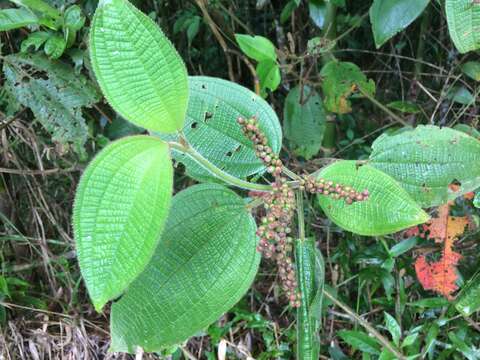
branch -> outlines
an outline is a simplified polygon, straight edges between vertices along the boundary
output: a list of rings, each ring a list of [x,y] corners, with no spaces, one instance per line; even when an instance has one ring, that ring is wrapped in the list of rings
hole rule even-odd
[[[403,360],[407,359],[397,348],[392,345],[388,339],[387,339],[381,334],[371,325],[365,320],[357,314],[347,305],[340,301],[327,290],[323,289],[323,294],[337,306],[347,313],[349,317],[357,322],[361,325],[372,335],[387,349],[398,359]]]
[[[187,144],[184,145],[180,143],[174,142],[168,142],[169,146],[173,149],[177,150],[191,157],[195,161],[208,171],[214,176],[222,180],[231,185],[244,189],[248,190],[263,191],[272,191],[272,186],[270,185],[259,184],[248,182],[233,176],[220,169],[213,164],[194,149]]]

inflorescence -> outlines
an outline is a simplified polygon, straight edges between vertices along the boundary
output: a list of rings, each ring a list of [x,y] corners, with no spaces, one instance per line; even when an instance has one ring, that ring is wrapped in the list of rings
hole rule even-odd
[[[365,189],[361,192],[358,192],[350,187],[339,184],[332,181],[328,181],[322,178],[318,179],[315,179],[308,175],[303,175],[301,180],[299,189],[304,190],[310,193],[315,194],[320,194],[331,197],[336,200],[342,199],[349,205],[355,202],[363,201],[368,199],[369,195],[369,191]]]
[[[301,295],[298,289],[295,268],[292,260],[293,240],[290,236],[291,230],[291,225],[295,210],[295,193],[288,183],[286,178],[282,175],[283,163],[268,145],[268,140],[260,128],[256,118],[245,119],[240,117],[236,120],[242,127],[243,134],[253,142],[256,155],[267,166],[267,171],[273,175],[274,179],[271,192],[251,192],[252,196],[262,199],[267,214],[261,218],[261,223],[257,231],[260,241],[257,250],[262,253],[265,258],[272,258],[276,261],[282,287],[286,294],[292,307],[299,307],[301,303]],[[369,196],[368,190],[359,193],[350,187],[322,179],[316,179],[304,174],[299,182],[299,189],[311,193],[329,196],[335,199],[342,199],[348,204],[366,200]]]

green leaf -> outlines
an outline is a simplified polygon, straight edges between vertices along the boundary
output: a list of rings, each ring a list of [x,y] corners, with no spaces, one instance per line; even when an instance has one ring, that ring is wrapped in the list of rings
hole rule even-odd
[[[35,25],[39,23],[38,17],[30,11],[24,8],[17,9],[6,9],[0,10],[0,31],[6,31],[23,27],[30,25]]]
[[[77,5],[73,5],[68,8],[67,9],[64,14],[64,26],[76,31],[80,30],[84,25],[85,23],[85,17],[82,13],[82,12],[81,8]]]
[[[308,54],[311,55],[319,55],[323,53],[326,53],[334,49],[334,48],[336,44],[336,40],[332,40],[322,37],[315,37],[308,40],[307,44]]]
[[[269,60],[265,60],[260,62],[257,66],[256,70],[260,83],[262,96],[265,98],[267,95],[267,89],[273,92],[277,89],[281,82],[281,75],[279,65],[274,61]]]
[[[476,61],[470,61],[465,63],[464,63],[461,68],[462,70],[467,76],[476,81],[480,81],[480,62]]]
[[[156,138],[147,136],[132,136],[113,142],[101,151],[88,166],[83,175],[77,189],[73,214],[73,225],[78,259],[82,275],[96,310],[100,311],[108,301],[120,295],[143,270],[151,258],[160,238],[169,210],[173,185],[173,172],[167,144]]]
[[[363,235],[373,236],[393,233],[412,226],[426,222],[430,217],[415,203],[404,189],[391,177],[369,165],[359,165],[354,161],[339,161],[327,167],[320,172],[319,176],[333,182],[349,186],[358,191],[368,190],[371,196],[366,200],[349,205],[341,200],[336,200],[326,196],[318,196],[318,200],[323,210],[328,217],[339,226],[349,231]]]
[[[380,355],[380,346],[375,339],[367,335],[366,333],[359,331],[342,330],[337,333],[346,343],[350,345],[354,348],[363,352],[374,355]]]
[[[324,261],[322,255],[315,245],[315,239],[309,238],[310,239],[297,240],[295,246],[295,257],[299,290],[302,294],[301,301],[301,305],[297,310],[297,350],[296,354],[298,359],[309,360],[316,360],[319,358],[320,342],[319,332],[321,327],[321,316],[325,271]]]
[[[245,137],[236,121],[238,117],[249,118],[253,116],[257,116],[261,128],[266,135],[270,146],[277,155],[281,149],[282,133],[279,121],[275,112],[263,99],[251,91],[239,85],[222,79],[206,77],[190,77],[189,82],[191,92],[186,121],[183,131],[189,143],[202,155],[215,165],[231,175],[242,178],[265,171],[265,167],[255,154],[252,142]],[[188,174],[195,179],[211,181],[216,179],[211,174],[187,156],[174,151],[174,158],[185,164]],[[165,139],[174,140],[169,136],[161,136]]]
[[[129,288],[124,296],[112,306],[111,324],[112,342],[111,350],[134,353],[138,346],[149,352],[180,343],[207,327],[238,302],[251,285],[258,268],[260,256],[256,249],[257,241],[255,233],[256,227],[254,220],[248,211],[243,200],[232,191],[219,185],[203,184],[190,187],[175,196],[163,235],[152,260],[145,270]]]
[[[451,330],[448,334],[449,339],[452,343],[456,349],[458,351],[462,353],[466,359],[471,360],[478,360],[480,357],[480,352],[477,348],[473,346],[471,347],[466,344],[464,340],[460,338],[457,334],[452,331]]]
[[[420,106],[412,102],[408,101],[395,101],[390,103],[386,105],[391,108],[399,111],[405,113],[416,114],[421,112],[421,110]]]
[[[473,0],[446,0],[445,4],[448,26],[450,35],[456,47],[460,53],[464,53],[480,48],[480,4]]]
[[[477,129],[472,126],[465,124],[457,124],[452,128],[455,130],[466,133],[468,135],[473,137],[477,139],[480,139],[480,133]]]
[[[455,303],[455,307],[462,315],[467,316],[471,315],[480,309],[480,272],[471,279],[461,291]]]
[[[197,35],[199,31],[201,20],[202,19],[198,16],[194,16],[187,29],[187,37],[190,45],[194,39]]]
[[[469,105],[474,104],[475,100],[475,99],[472,93],[464,86],[454,86],[449,89],[449,90],[447,94],[447,98],[457,103],[464,105]]]
[[[31,33],[26,39],[22,41],[21,46],[21,52],[27,52],[29,48],[33,46],[36,52],[47,40],[50,36],[50,34],[46,32],[42,31],[36,31],[38,32]]]
[[[375,41],[376,47],[380,47],[397,33],[403,30],[413,22],[418,17],[419,17],[429,3],[429,0],[374,0],[374,1],[370,9],[370,18],[372,25],[372,29]]]
[[[309,0],[309,14],[311,19],[318,28],[322,29],[324,25],[325,21],[326,13],[326,5],[324,0]]]
[[[409,306],[413,306],[423,308],[440,308],[446,306],[450,305],[449,304],[448,300],[444,298],[426,298],[414,302],[412,303],[408,303]]]
[[[321,70],[321,75],[323,78],[322,88],[325,96],[325,106],[327,110],[340,114],[348,113],[352,111],[351,105],[348,99],[359,87],[364,91],[372,96],[375,94],[375,83],[367,78],[355,64],[348,62],[329,61]]]
[[[385,321],[386,327],[390,334],[391,334],[393,341],[395,345],[399,346],[401,336],[402,332],[400,326],[395,318],[388,313],[384,311]]]
[[[284,119],[283,123],[285,136],[289,141],[290,147],[296,155],[302,156],[308,160],[315,156],[321,148],[326,126],[326,116],[321,99],[315,90],[307,86],[303,86],[303,92],[301,87],[298,86],[290,90],[285,102],[284,109]]]
[[[53,59],[57,59],[62,55],[66,48],[66,43],[64,38],[58,35],[53,35],[49,37],[45,43],[44,50],[46,55]]]
[[[299,5],[296,0],[289,0],[283,8],[280,15],[280,22],[281,24],[285,24],[291,17],[294,12],[298,7]]]
[[[81,74],[75,74],[71,67],[61,62],[52,61],[41,55],[11,55],[4,58],[4,71],[8,88],[22,105],[31,109],[36,118],[53,136],[53,140],[62,143],[72,143],[78,146],[83,146],[87,138],[87,128],[81,111],[81,107],[88,107],[99,101],[99,95],[91,82]]]
[[[378,359],[379,360],[397,360],[397,357],[391,353],[388,349],[384,348],[381,353]]]
[[[477,208],[480,208],[480,192],[477,192],[475,195],[475,197],[473,201],[473,205]]]
[[[418,336],[420,335],[419,332],[415,332],[411,334],[410,334],[403,339],[401,346],[402,348],[410,346],[416,343]]]
[[[249,57],[259,62],[267,60],[271,61],[276,62],[277,58],[275,47],[270,40],[262,36],[255,36],[240,34],[235,34],[235,38],[243,53]]]
[[[57,19],[61,16],[60,12],[45,1],[41,0],[9,0],[17,5],[22,6],[29,9],[35,11],[43,16],[47,16],[53,19]]]
[[[413,237],[406,239],[396,244],[391,248],[389,252],[392,257],[397,257],[407,252],[417,245],[417,241],[418,242],[416,237]]]
[[[125,0],[101,0],[95,14],[90,33],[90,53],[93,69],[99,84],[106,98],[114,109],[127,120],[149,130],[172,133],[183,127],[188,99],[188,81],[185,66],[173,46],[158,27],[151,19]]]
[[[369,164],[388,174],[398,181],[422,207],[428,207],[437,206],[473,190],[480,186],[480,141],[464,133],[448,128],[429,126],[420,126],[414,129],[407,128],[392,134],[386,133],[377,138],[373,144]],[[448,187],[452,183],[460,183],[459,191],[453,191]]]

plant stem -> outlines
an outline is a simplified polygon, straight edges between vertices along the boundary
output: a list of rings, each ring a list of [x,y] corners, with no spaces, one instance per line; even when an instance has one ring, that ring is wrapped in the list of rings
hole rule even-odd
[[[282,172],[293,180],[301,180],[301,177],[289,169],[284,166],[282,168]]]
[[[425,41],[429,30],[431,19],[429,8],[428,5],[422,16],[422,19],[416,55],[417,62],[415,62],[414,69],[414,79],[419,80],[421,76],[423,65],[423,56],[425,48],[426,41]]]
[[[366,91],[359,86],[358,88],[360,93],[373,103],[375,105],[390,116],[397,122],[405,126],[410,126],[406,121],[394,113],[384,105],[377,100]]]
[[[326,11],[324,29],[321,36],[331,41],[336,41],[337,33],[336,25],[337,27],[336,18],[337,6],[330,1],[326,3]],[[326,127],[322,144],[325,154],[328,156],[334,152],[336,143],[336,118],[334,114],[328,114],[327,117]],[[322,64],[324,65],[330,61],[335,60],[334,52],[336,45],[322,55]]]
[[[303,196],[303,192],[301,191],[297,191],[296,194],[297,211],[298,229],[298,238],[301,242],[305,240],[305,228],[304,215]]]
[[[273,186],[269,185],[252,183],[238,178],[229,174],[222,170],[217,167],[204,157],[188,144],[183,144],[175,142],[168,142],[169,146],[173,149],[177,150],[189,156],[207,170],[214,176],[222,180],[231,185],[244,189],[248,190],[265,191],[271,191]]]
[[[336,18],[337,6],[330,1],[326,3],[326,11],[325,16],[324,29],[321,35],[328,40],[335,41],[337,37],[337,31],[336,26],[337,28]],[[335,59],[335,57],[331,51],[326,51],[322,56],[322,60],[323,64]]]
[[[325,288],[323,291],[324,296],[328,298],[331,301],[337,306],[341,308],[349,317],[357,322],[361,325],[383,345],[389,351],[399,360],[406,360],[407,358],[381,334],[371,325],[365,320],[361,317],[352,309],[347,305],[340,301],[327,290]]]

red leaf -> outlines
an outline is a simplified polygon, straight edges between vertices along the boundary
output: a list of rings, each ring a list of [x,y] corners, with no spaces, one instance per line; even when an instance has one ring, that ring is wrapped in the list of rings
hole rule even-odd
[[[449,216],[449,212],[450,204],[439,207],[438,216],[430,221],[424,229],[429,231],[429,238],[433,239],[437,242],[444,243],[441,259],[435,262],[428,263],[425,256],[420,256],[415,263],[415,269],[419,280],[425,290],[432,290],[444,296],[450,300],[454,299],[452,294],[458,289],[456,282],[458,278],[456,271],[456,266],[461,257],[461,255],[453,250],[453,246],[454,242],[464,231],[469,222],[468,217],[459,217]]]

